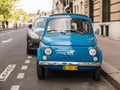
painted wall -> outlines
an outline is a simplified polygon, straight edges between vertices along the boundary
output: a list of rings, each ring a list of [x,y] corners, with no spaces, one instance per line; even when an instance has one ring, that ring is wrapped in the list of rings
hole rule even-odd
[[[95,23],[93,24],[94,30],[97,34],[98,31],[100,33],[97,35],[101,35],[101,26],[108,26],[109,28],[109,36],[108,37],[115,40],[119,40],[120,42],[120,20],[119,22],[115,22],[101,23]],[[104,33],[103,36],[106,36],[106,27],[104,27],[103,30],[104,30],[103,33]]]

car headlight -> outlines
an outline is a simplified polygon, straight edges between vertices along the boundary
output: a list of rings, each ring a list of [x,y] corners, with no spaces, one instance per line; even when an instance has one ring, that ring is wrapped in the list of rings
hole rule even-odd
[[[97,52],[96,51],[96,50],[92,48],[92,49],[89,50],[89,54],[92,56],[95,56]]]
[[[46,48],[45,51],[46,56],[47,55],[51,55],[52,53],[52,49],[50,48]]]

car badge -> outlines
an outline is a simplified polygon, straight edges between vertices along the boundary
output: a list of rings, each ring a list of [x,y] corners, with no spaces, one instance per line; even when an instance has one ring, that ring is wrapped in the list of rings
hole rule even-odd
[[[67,55],[72,56],[73,56],[74,52],[73,54],[73,51],[69,51],[67,54]]]

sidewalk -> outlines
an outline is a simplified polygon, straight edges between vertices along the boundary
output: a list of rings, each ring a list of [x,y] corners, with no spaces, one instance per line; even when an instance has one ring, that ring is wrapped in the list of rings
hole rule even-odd
[[[0,29],[0,32],[3,32],[9,30],[16,30],[23,27],[23,26],[19,27],[16,27],[18,28],[13,27],[2,29]]]
[[[0,32],[8,30],[11,30],[15,28],[7,28],[5,29],[0,29]]]
[[[102,74],[114,87],[118,90],[120,90],[120,42],[118,41],[113,40],[107,37],[97,36],[96,35],[98,42],[98,44],[102,50],[103,54],[103,58],[102,69]]]

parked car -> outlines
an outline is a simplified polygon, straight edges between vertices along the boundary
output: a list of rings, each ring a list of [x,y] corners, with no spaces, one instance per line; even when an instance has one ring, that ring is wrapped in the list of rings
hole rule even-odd
[[[34,25],[30,24],[28,27],[30,28],[27,33],[27,54],[31,54],[33,51],[37,51],[37,49],[39,46],[40,39],[43,34],[44,28],[46,21],[47,17],[38,17],[33,24]]]
[[[76,14],[54,14],[56,15],[52,15],[47,19],[44,33],[41,39],[41,41],[39,47],[37,51],[37,75],[39,80],[44,79],[46,71],[46,69],[59,70],[82,71],[80,70],[92,70],[94,73],[94,80],[100,80],[100,76],[102,60],[102,52],[99,47],[98,48],[97,42],[92,25],[91,19],[88,17],[84,15]]]

